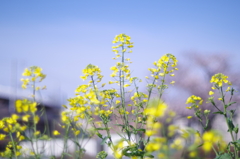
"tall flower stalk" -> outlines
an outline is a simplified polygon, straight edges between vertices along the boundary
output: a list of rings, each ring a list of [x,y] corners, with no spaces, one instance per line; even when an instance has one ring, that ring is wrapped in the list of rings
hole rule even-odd
[[[109,85],[116,84],[118,85],[119,89],[103,89],[107,83],[100,84],[103,77],[100,68],[97,66],[90,64],[83,70],[83,76],[80,77],[84,80],[88,80],[88,84],[80,85],[76,90],[76,97],[69,99],[70,103],[71,109],[82,109],[82,112],[92,126],[95,130],[98,137],[102,139],[102,143],[107,145],[113,152],[113,156],[116,158],[122,158],[123,156],[132,157],[138,157],[142,158],[147,157],[151,157],[152,149],[149,151],[150,138],[158,132],[159,124],[156,119],[163,117],[167,107],[165,103],[163,103],[161,99],[163,92],[167,87],[165,79],[166,75],[174,76],[173,72],[176,70],[177,60],[173,55],[167,54],[154,63],[155,68],[148,69],[151,71],[153,79],[148,80],[152,80],[152,84],[147,84],[148,94],[139,91],[137,84],[142,81],[136,77],[132,77],[129,65],[131,62],[130,58],[126,58],[127,53],[132,53],[133,44],[129,35],[123,34],[119,34],[114,39],[112,43],[116,45],[112,47],[115,54],[114,60],[120,59],[116,64],[110,68],[113,72],[110,76],[113,78],[113,81],[109,81]],[[115,132],[119,135],[121,139],[117,143],[112,141],[112,133],[114,132],[112,128],[114,128]],[[157,100],[154,102],[150,102],[153,98],[153,90],[158,92]],[[132,96],[128,97],[132,91],[128,89],[132,89],[135,91]],[[98,156],[107,156],[102,151]],[[160,81],[160,85],[157,85],[158,81]],[[174,80],[170,83],[173,84]],[[154,149],[155,152],[158,149]]]
[[[232,102],[232,98],[234,94],[235,90],[232,86],[232,83],[228,80],[228,76],[225,75],[221,73],[220,73],[213,75],[210,81],[213,84],[211,88],[213,90],[209,91],[209,93],[210,97],[208,99],[208,103],[210,103],[215,107],[217,111],[214,114],[223,116],[224,120],[225,118],[226,125],[232,141],[229,142],[227,147],[226,149],[222,151],[216,150],[214,146],[212,141],[208,141],[216,154],[216,159],[221,158],[229,158],[237,159],[239,158],[238,154],[240,149],[239,142],[240,140],[237,139],[238,131],[239,130],[238,126],[235,126],[233,118],[234,115],[236,110],[232,109],[230,109],[230,105],[231,106],[237,102]],[[210,112],[209,110],[205,110],[203,111],[200,107],[200,106],[203,101],[201,97],[193,96],[189,97],[186,103],[188,104],[191,103],[191,106],[186,108],[190,109],[194,109],[195,111],[195,115],[203,126],[204,130],[206,130],[209,121],[208,116]],[[217,92],[219,96],[217,100],[221,102],[217,102],[216,101],[215,96],[214,96]],[[234,151],[232,154],[231,150],[231,147],[233,147]],[[204,116],[206,120],[205,119],[206,123],[204,124],[203,116]],[[200,100],[199,104],[197,104],[196,100]],[[208,140],[212,138],[208,134]],[[221,103],[222,107],[221,108],[220,104]]]

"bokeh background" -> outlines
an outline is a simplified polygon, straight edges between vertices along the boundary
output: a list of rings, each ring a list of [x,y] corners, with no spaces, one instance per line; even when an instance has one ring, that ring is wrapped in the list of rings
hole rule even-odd
[[[152,63],[157,60],[165,53],[171,53],[175,55],[180,62],[187,64],[190,60],[186,58],[186,53],[193,52],[206,58],[215,53],[216,55],[225,54],[229,59],[232,67],[239,68],[240,51],[240,47],[239,43],[240,39],[240,1],[234,1],[230,2],[225,0],[211,1],[204,1],[198,0],[192,1],[186,0],[176,1],[160,1],[156,0],[148,1],[130,1],[124,0],[120,1],[106,0],[80,1],[76,0],[66,1],[51,0],[33,1],[28,0],[22,1],[11,1],[0,1],[0,85],[21,87],[19,82],[24,68],[34,65],[40,66],[47,75],[45,82],[49,90],[44,93],[58,98],[61,97],[68,97],[74,95],[74,91],[77,86],[83,82],[79,77],[83,68],[90,63],[97,65],[102,69],[106,81],[110,80],[109,76],[110,72],[109,68],[116,62],[111,59],[115,56],[111,51],[112,41],[115,35],[123,33],[131,36],[135,45],[133,52],[130,56],[133,62],[132,66],[133,74],[143,78],[148,74],[147,68],[152,66]]]

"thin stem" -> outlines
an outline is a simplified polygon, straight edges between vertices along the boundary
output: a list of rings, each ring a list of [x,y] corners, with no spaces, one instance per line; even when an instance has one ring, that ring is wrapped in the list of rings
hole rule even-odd
[[[125,97],[124,81],[124,71],[120,70],[120,90],[122,103],[122,107],[124,111],[124,123],[126,127],[125,129],[127,133],[128,139],[130,142],[131,133],[130,135],[129,126],[128,117],[126,113]],[[124,53],[122,50],[122,65],[121,67],[124,67]],[[123,51],[124,49],[124,45],[122,45],[122,49]]]
[[[69,129],[70,127],[68,123],[66,131],[64,132],[66,132],[64,136],[64,144],[63,151],[61,157],[61,159],[65,158],[64,157],[64,154],[67,150],[67,144],[69,132]]]
[[[226,106],[225,101],[222,87],[220,87],[220,92],[222,97],[222,101],[224,108],[224,117],[228,127],[232,140],[234,143],[236,141],[233,135],[232,130],[230,130],[230,126],[228,120],[227,112],[226,108],[225,104]],[[239,158],[238,157],[238,152],[236,147],[234,144],[233,148],[234,146],[234,153],[235,159]]]
[[[18,159],[16,152],[18,152],[16,150],[16,146],[12,136],[12,133],[10,131],[9,135],[11,139],[14,152],[14,154],[16,158],[17,159]]]
[[[216,155],[217,157],[218,155],[218,153],[212,144],[212,149],[213,149]]]
[[[35,119],[36,115],[34,111],[33,116],[33,132],[34,134],[37,130],[36,131],[36,126],[37,122],[36,124]],[[38,152],[38,145],[37,140],[35,140],[36,144],[36,150],[34,150],[34,145],[33,147],[33,151],[36,158],[39,158],[38,154],[37,156]],[[35,88],[36,84],[34,80],[33,83],[33,102],[36,102],[36,100],[35,96],[36,92]],[[35,75],[32,76],[35,77]]]

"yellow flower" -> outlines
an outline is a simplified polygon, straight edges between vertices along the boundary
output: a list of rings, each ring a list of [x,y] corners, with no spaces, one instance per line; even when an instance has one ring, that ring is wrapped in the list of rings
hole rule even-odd
[[[36,74],[38,76],[42,75],[41,74],[42,68],[38,67],[36,67],[35,71],[34,69],[34,74]]]
[[[28,119],[31,117],[29,116],[31,115],[27,114],[23,116],[22,119],[23,121],[28,122]]]
[[[76,130],[75,132],[74,130],[74,135],[76,136],[80,134],[80,130]]]
[[[161,143],[151,142],[146,145],[146,150],[149,152],[151,152],[159,150],[161,145],[159,144]]]
[[[154,123],[152,127],[154,128],[152,129],[158,129],[162,126],[161,123],[155,122],[157,123]]]
[[[19,141],[21,141],[25,139],[26,138],[22,135],[19,136]]]
[[[229,77],[221,73],[219,73],[214,75],[213,75],[210,81],[210,83],[215,83],[218,87],[222,87],[223,83],[229,84],[228,83],[230,82],[227,80],[228,78]]]
[[[3,121],[1,119],[0,122],[0,129],[4,128],[4,126],[5,126]]]
[[[20,156],[21,154],[21,152],[17,151],[16,154],[16,156]]]
[[[53,133],[54,136],[60,135],[60,133],[56,130],[54,130]]]
[[[119,104],[121,102],[118,100],[116,100],[116,104]]]
[[[176,138],[170,146],[172,148],[178,150],[182,149],[183,147],[184,142],[182,138]]]
[[[41,119],[36,115],[34,118],[34,123],[39,123],[37,122]]]
[[[160,158],[166,158],[166,155],[163,153],[159,153],[158,156]]]
[[[116,159],[121,159],[123,155],[122,152],[117,150],[118,151],[114,151],[114,155]]]
[[[26,68],[23,73],[22,75],[25,76],[31,76],[31,71],[27,68]]]
[[[23,126],[21,126],[20,129],[21,131],[25,131],[27,128],[27,126],[25,125]]]
[[[197,152],[195,151],[191,151],[189,154],[189,155],[191,158],[195,158],[197,156]]]
[[[200,97],[193,95],[191,96],[187,99],[186,104],[191,104],[189,103],[194,104],[196,104],[196,101],[199,101],[199,105],[200,104],[203,102],[201,98],[202,97]]]
[[[227,87],[226,92],[230,91],[231,87]]]
[[[156,133],[152,130],[146,130],[146,134],[145,132],[146,136],[149,136],[147,137],[154,135]]]
[[[21,147],[23,146],[18,145],[16,146],[18,150],[23,148]]]
[[[212,147],[213,144],[210,142],[204,142],[203,146],[202,146],[204,151],[209,152],[211,151]]]
[[[152,101],[152,104],[151,102],[150,107],[146,108],[144,111],[144,115],[147,115],[155,117],[162,117],[164,115],[167,108],[167,105],[165,103],[161,102],[154,100],[156,101]]]
[[[12,119],[16,120],[20,117],[18,115],[14,114],[12,114]]]
[[[0,134],[0,140],[4,140],[6,136],[5,134]]]
[[[209,95],[213,95],[215,93],[213,91],[209,91]]]
[[[34,134],[34,136],[38,136],[40,133],[40,131],[35,131]]]

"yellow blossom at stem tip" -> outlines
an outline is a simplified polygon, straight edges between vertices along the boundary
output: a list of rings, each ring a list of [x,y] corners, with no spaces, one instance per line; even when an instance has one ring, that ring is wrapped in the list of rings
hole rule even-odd
[[[54,136],[60,135],[60,133],[56,130],[54,130],[53,133]]]

